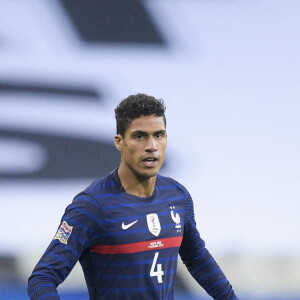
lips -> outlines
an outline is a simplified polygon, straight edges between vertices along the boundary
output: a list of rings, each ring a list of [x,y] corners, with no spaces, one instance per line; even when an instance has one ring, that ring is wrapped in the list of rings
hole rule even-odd
[[[158,158],[153,156],[149,157],[147,157],[142,160],[145,166],[150,167],[152,167],[156,165],[158,160]]]

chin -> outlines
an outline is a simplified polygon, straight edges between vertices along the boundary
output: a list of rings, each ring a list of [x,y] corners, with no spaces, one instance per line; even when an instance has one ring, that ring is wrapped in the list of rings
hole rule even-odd
[[[149,179],[147,178],[155,177],[158,173],[159,169],[154,169],[156,170],[147,170],[143,172],[141,172],[139,173],[139,177],[143,179],[144,180]]]

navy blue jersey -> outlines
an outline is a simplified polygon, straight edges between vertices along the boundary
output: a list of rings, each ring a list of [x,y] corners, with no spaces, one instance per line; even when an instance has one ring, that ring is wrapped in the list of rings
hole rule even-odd
[[[78,260],[82,267],[87,285],[90,299],[148,299],[173,299],[173,290],[177,265],[178,252],[192,275],[207,292],[211,296],[216,299],[237,299],[230,284],[208,251],[196,228],[194,216],[192,199],[186,189],[174,180],[158,175],[153,195],[149,197],[139,197],[126,193],[115,170],[106,176],[96,181],[85,190],[77,195],[67,208],[62,218],[61,224],[54,238],[34,270],[28,282],[28,294],[32,300],[45,299],[59,299],[56,288],[68,275]]]

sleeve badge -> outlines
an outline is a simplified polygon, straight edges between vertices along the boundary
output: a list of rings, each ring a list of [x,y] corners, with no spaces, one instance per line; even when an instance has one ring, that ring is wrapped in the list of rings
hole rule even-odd
[[[64,220],[57,232],[54,238],[54,239],[58,239],[61,243],[66,244],[67,244],[69,238],[72,232],[73,226],[69,226],[67,222],[65,221]]]

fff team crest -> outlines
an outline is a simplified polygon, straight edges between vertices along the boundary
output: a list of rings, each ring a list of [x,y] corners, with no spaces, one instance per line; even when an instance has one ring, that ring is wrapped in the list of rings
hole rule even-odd
[[[180,215],[178,213],[174,214],[175,206],[170,206],[171,212],[171,217],[175,224],[176,224],[175,227],[176,229],[180,229],[181,228],[180,221]]]
[[[58,239],[61,243],[66,244],[67,244],[69,238],[72,232],[73,226],[69,226],[67,222],[65,221],[64,220],[57,232],[54,238],[54,239]]]

